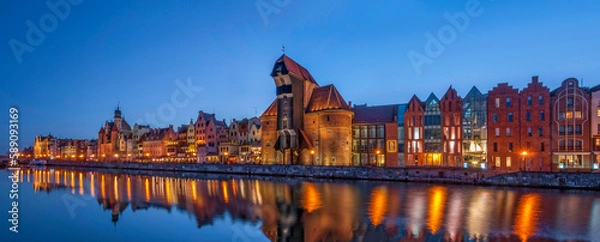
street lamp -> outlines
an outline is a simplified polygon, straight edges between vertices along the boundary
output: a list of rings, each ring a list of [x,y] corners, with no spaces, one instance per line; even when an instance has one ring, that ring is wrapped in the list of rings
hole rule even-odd
[[[314,165],[315,151],[313,150],[310,151],[311,157],[311,163],[314,167]]]
[[[522,151],[521,153],[522,157],[522,161],[524,170],[526,171],[527,169],[526,162],[525,164],[525,159],[528,153],[526,152],[528,151]]]

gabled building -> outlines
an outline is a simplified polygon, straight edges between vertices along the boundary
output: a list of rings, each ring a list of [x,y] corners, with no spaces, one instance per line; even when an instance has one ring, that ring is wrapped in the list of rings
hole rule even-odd
[[[431,93],[425,102],[424,117],[424,133],[423,137],[424,145],[424,154],[425,158],[424,163],[425,166],[440,166],[444,165],[442,157],[442,121],[442,113],[440,107],[440,102],[435,94]]]
[[[262,152],[262,162],[266,164],[309,164],[332,165],[349,165],[351,160],[351,133],[353,112],[337,90],[333,85],[320,87],[308,70],[287,56],[283,54],[274,64],[271,75],[276,86],[276,93],[277,97],[261,117],[263,137]]]
[[[530,83],[525,88],[520,91],[520,103],[519,101],[520,113],[519,117],[520,125],[520,150],[525,162],[524,167],[525,170],[543,171],[550,171],[552,167],[551,164],[551,121],[549,117],[550,113],[550,92],[549,88],[545,86],[538,80],[538,76],[533,76]]]
[[[34,142],[34,159],[53,159],[57,156],[60,155],[58,149],[58,141],[55,137],[50,134],[46,136],[36,136]]]
[[[508,170],[517,170],[522,169],[522,164],[520,146],[518,134],[520,125],[518,121],[520,120],[519,103],[519,91],[506,83],[501,83],[488,92],[488,101],[487,105],[488,115],[488,140],[487,144],[489,167],[493,169]]]
[[[409,101],[405,114],[404,112],[404,126],[405,148],[404,150],[405,154],[405,166],[421,166],[425,165],[424,146],[424,140],[423,136],[424,126],[423,118],[424,120],[425,103],[420,100],[415,94]]]
[[[480,168],[487,165],[487,99],[488,101],[487,95],[482,93],[474,86],[471,89],[463,99],[462,118],[463,141],[462,152],[464,162],[470,167]]]
[[[106,121],[104,126],[98,131],[98,158],[102,161],[115,161],[126,160],[131,157],[133,152],[132,129],[125,119],[121,117],[121,111],[118,106],[114,113],[114,117],[113,122]]]
[[[167,128],[157,128],[153,129],[149,132],[144,134],[141,139],[143,146],[144,159],[148,160],[157,161],[166,161],[177,153],[177,134],[174,130],[172,124]]]
[[[450,87],[440,101],[440,106],[442,117],[442,153],[443,151],[442,160],[442,165],[448,167],[458,167],[463,164],[462,145],[462,98],[459,96],[454,88]]]

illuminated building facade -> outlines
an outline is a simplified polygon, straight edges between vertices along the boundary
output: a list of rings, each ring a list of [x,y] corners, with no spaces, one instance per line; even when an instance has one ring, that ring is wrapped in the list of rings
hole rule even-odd
[[[567,169],[588,169],[593,168],[591,153],[591,134],[590,130],[591,122],[590,118],[592,106],[589,89],[579,86],[579,81],[574,78],[570,78],[563,81],[560,87],[552,91],[551,95],[552,107],[552,165]]]
[[[261,117],[263,131],[262,155],[264,164],[308,164],[331,165],[350,165],[351,157],[351,149],[350,151],[353,111],[333,85],[319,86],[308,70],[303,67],[287,56],[283,54],[275,63],[271,75],[276,85],[276,93],[277,97]]]
[[[398,131],[398,105],[369,106],[365,105],[355,105],[352,109],[355,115],[352,126],[352,149],[353,157],[352,165],[357,166],[363,166],[367,165],[385,167],[398,167],[398,161],[397,139]]]
[[[98,136],[98,151],[97,156],[100,161],[123,161],[130,160],[133,150],[132,129],[125,119],[121,115],[121,111],[118,106],[114,113],[114,117],[113,122],[106,121],[104,126],[99,129]]]
[[[463,109],[462,120],[463,140],[462,153],[464,161],[469,167],[474,167],[479,168],[486,164],[487,154],[487,95],[482,93],[474,86],[463,99]]]

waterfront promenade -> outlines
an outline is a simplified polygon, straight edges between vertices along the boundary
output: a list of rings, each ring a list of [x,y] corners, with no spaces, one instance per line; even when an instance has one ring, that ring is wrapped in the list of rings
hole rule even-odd
[[[419,182],[451,184],[461,184],[503,186],[542,187],[551,188],[568,188],[600,190],[600,173],[580,172],[573,173],[567,172],[511,172],[475,169],[426,167],[394,168],[318,166],[280,165],[242,165],[220,164],[170,163],[148,163],[126,162],[122,163],[108,162],[87,162],[53,161],[47,165],[53,167],[83,169],[100,169],[108,171],[113,170],[121,171],[125,170],[134,171],[138,174],[157,172],[166,172],[174,174],[180,173],[190,176],[202,177],[208,174],[223,174],[253,176],[294,177],[309,179],[375,180],[388,181]]]

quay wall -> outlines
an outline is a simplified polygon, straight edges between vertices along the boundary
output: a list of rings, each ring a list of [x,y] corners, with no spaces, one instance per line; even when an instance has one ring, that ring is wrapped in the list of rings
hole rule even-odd
[[[164,171],[175,173],[188,174],[227,174],[234,175],[257,176],[301,177],[311,179],[379,180],[388,181],[420,182],[454,184],[464,184],[502,186],[542,187],[553,188],[571,188],[600,190],[600,173],[582,172],[577,173],[557,172],[516,172],[508,173],[501,171],[474,169],[421,167],[399,168],[353,167],[331,166],[274,165],[241,165],[219,164],[165,163],[143,163],[131,162],[125,163],[103,162],[86,162],[52,161],[47,166],[66,168],[86,168],[115,170]]]

